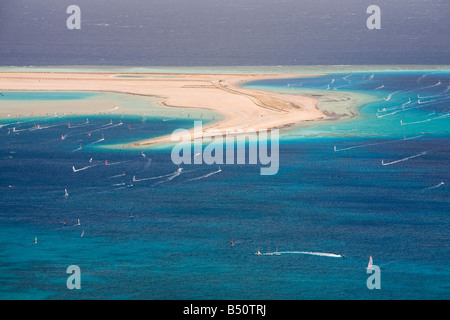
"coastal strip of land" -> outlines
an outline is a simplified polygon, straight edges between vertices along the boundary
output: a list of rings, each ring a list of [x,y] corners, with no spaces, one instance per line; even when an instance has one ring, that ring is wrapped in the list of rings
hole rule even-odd
[[[159,99],[162,108],[203,109],[222,115],[221,120],[209,123],[203,127],[205,134],[214,128],[214,135],[241,130],[267,130],[277,128],[288,128],[308,121],[345,118],[354,116],[354,107],[357,103],[350,95],[343,92],[312,96],[284,93],[278,93],[244,88],[240,85],[246,82],[265,79],[293,78],[313,76],[313,74],[181,74],[173,73],[168,74],[150,73],[128,74],[75,72],[0,72],[0,91],[51,91],[112,92],[153,97]],[[60,113],[94,114],[108,107],[100,102],[96,105],[88,104],[87,105],[77,104],[76,110],[70,110],[73,106],[61,104],[56,111]],[[134,142],[123,146],[127,148],[140,147],[171,142],[172,135],[168,135]],[[0,114],[15,114],[18,110],[8,109],[8,105],[2,104]],[[111,113],[138,113],[143,111],[133,110],[115,110],[111,105]],[[327,102],[328,108],[319,107],[319,101]],[[47,109],[42,112],[57,112]],[[37,114],[40,110],[32,110]],[[23,113],[31,110],[22,110]]]

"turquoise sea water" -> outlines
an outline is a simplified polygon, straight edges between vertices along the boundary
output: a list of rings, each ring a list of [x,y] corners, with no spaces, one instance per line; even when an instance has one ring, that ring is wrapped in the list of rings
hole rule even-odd
[[[163,122],[160,116],[105,115],[71,116],[11,119],[0,119],[0,273],[0,297],[4,299],[330,299],[446,299],[450,298],[449,245],[449,149],[450,72],[433,71],[330,73],[320,77],[260,81],[246,84],[245,87],[302,94],[302,90],[330,90],[360,92],[374,96],[374,101],[363,106],[358,117],[348,122],[333,122],[299,129],[285,134],[280,142],[280,170],[275,176],[261,176],[258,165],[221,165],[221,172],[209,176],[218,169],[216,165],[184,165],[181,174],[175,174],[178,168],[170,159],[170,149],[116,150],[104,146],[169,133],[178,128],[191,128],[194,120],[185,117]],[[366,285],[369,255],[381,270],[381,290],[369,290]],[[66,268],[74,264],[81,268],[81,290],[68,290]],[[77,93],[47,94],[44,99],[90,99]],[[1,99],[16,100],[20,93],[5,92]],[[257,250],[283,254],[255,256]],[[330,255],[310,255],[303,252],[326,253]],[[334,257],[343,253],[347,258]]]

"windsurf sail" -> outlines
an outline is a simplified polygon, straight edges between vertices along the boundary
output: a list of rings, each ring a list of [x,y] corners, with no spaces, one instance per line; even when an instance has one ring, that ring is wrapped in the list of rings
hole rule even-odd
[[[370,256],[369,261],[367,268],[368,269],[372,269],[373,265],[373,261],[372,256]]]

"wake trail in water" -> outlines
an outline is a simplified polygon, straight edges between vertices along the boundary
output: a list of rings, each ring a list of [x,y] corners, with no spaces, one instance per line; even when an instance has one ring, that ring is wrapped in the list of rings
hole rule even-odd
[[[134,175],[132,181],[135,182],[139,182],[143,181],[154,180],[164,178],[171,176],[172,176],[175,174],[173,173],[169,174],[153,177],[150,177],[146,178],[136,179],[136,178]]]
[[[427,89],[439,86],[443,83],[440,81],[439,80],[436,84],[428,86],[422,87],[417,90],[420,90]]]
[[[159,181],[152,185],[154,186],[171,181],[175,178],[179,176],[180,175],[181,175],[183,168],[180,168],[172,174],[170,175],[169,176],[166,180]]]
[[[374,143],[359,145],[354,146],[345,148],[339,149],[338,150],[336,146],[334,146],[334,152],[338,152],[348,150],[366,147],[370,146],[386,144],[398,142],[411,140],[416,139],[423,137],[423,135],[417,135],[419,136],[415,136],[407,138],[406,138],[390,141],[386,141]]]
[[[382,165],[385,166],[386,166],[402,162],[415,158],[426,155],[428,153],[426,152],[421,152],[421,153],[408,157],[401,159],[389,162],[384,162],[384,160],[382,160]]]
[[[439,184],[423,189],[422,191],[430,190],[438,188],[444,185],[445,184],[444,182],[440,182]]]
[[[392,96],[397,93],[404,91],[402,90],[398,90],[389,94],[388,95],[385,99],[384,97],[384,101],[388,101],[391,100]]]
[[[106,125],[104,125],[96,129],[90,131],[91,133],[99,131],[107,130],[115,127],[123,125],[123,123],[121,122],[117,124],[112,124],[110,123]],[[84,133],[82,134],[88,134],[88,132]]]
[[[127,174],[123,173],[122,174],[114,175],[115,176],[110,176],[109,179],[111,179],[125,176]]]
[[[363,81],[370,81],[374,79],[374,74],[371,74],[366,80],[364,75]]]
[[[421,123],[432,121],[434,120],[446,118],[450,116],[450,114],[446,114],[432,118],[430,118],[423,120],[412,122],[406,123],[401,120],[400,119],[400,123],[403,127],[403,125],[409,125]],[[432,114],[434,114],[433,112]]]
[[[91,145],[99,143],[106,140],[104,138],[102,134],[102,138],[91,143],[88,145]]]
[[[73,166],[72,165],[72,169],[74,173],[86,170],[92,167],[97,166],[97,164],[88,166],[78,169],[77,169]]]
[[[337,258],[342,258],[342,255],[332,253],[316,252],[298,251],[286,251],[278,252],[277,250],[277,252],[262,254],[265,255],[273,255],[292,254],[297,254],[308,255],[319,256]]]
[[[431,73],[424,74],[416,80],[416,83],[420,83],[423,79],[429,75],[436,74],[439,72],[433,72]]]
[[[421,102],[420,100],[416,102],[411,104],[412,105],[416,105],[408,108],[404,108],[391,112],[391,113],[379,115],[380,114],[376,113],[377,118],[381,118],[392,115],[397,114],[401,112],[404,112],[416,109],[422,108],[432,103],[433,102],[441,102],[445,101],[449,99],[447,96],[446,98],[439,100],[433,100]]]
[[[126,163],[131,162],[131,160],[130,160],[126,160],[124,161],[114,162],[112,163],[108,162],[104,165],[108,166],[112,166]]]
[[[193,181],[202,179],[207,178],[211,176],[221,172],[222,170],[219,168],[218,170],[204,175],[202,176],[190,179],[187,181]]]

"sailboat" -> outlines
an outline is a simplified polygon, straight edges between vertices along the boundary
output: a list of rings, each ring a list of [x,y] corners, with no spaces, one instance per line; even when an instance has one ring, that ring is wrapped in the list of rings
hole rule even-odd
[[[372,256],[370,256],[368,265],[366,269],[371,270],[373,266],[373,261]]]
[[[234,246],[235,242],[234,244],[234,237],[231,241],[231,246]]]
[[[67,198],[69,195],[67,189],[65,189],[65,197]]]

